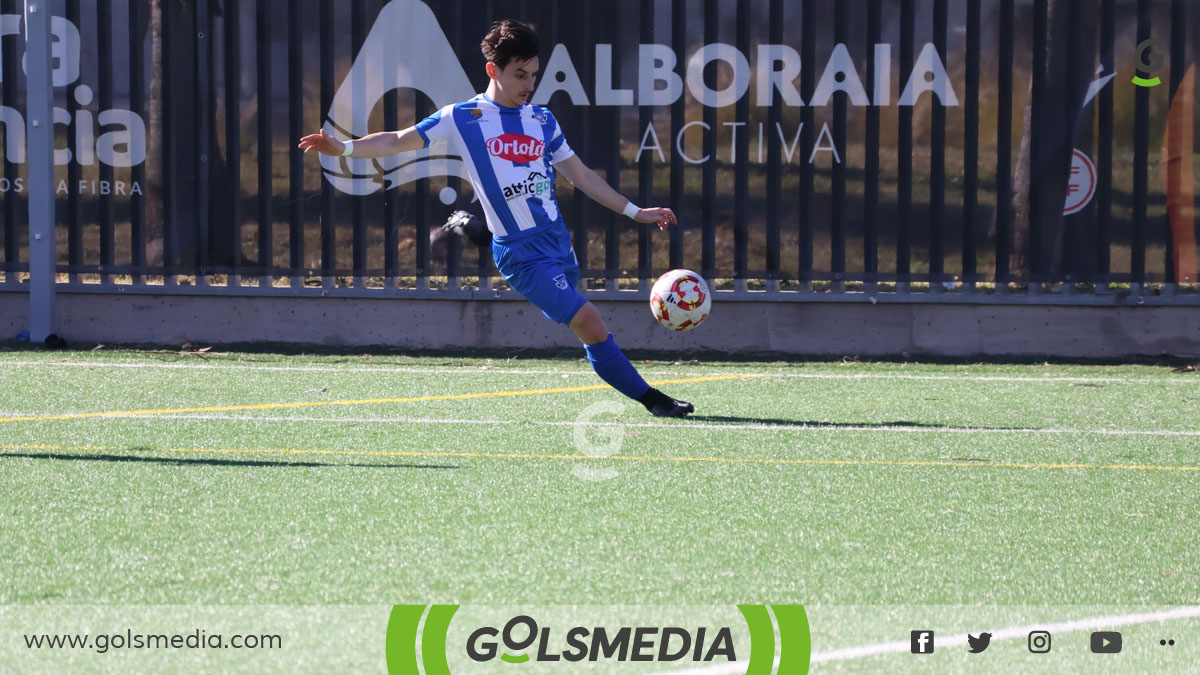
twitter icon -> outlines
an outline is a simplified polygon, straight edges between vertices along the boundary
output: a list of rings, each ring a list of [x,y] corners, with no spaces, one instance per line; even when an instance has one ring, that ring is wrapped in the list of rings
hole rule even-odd
[[[986,650],[989,646],[992,635],[991,633],[983,632],[977,637],[968,634],[969,652],[972,653],[980,653]]]

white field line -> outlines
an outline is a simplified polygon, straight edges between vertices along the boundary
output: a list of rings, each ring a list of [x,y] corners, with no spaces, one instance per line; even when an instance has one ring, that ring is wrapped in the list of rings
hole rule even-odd
[[[530,425],[535,426],[660,428],[675,431],[693,429],[720,430],[795,431],[848,431],[899,432],[906,433],[1083,434],[1122,436],[1157,436],[1200,437],[1200,430],[1072,429],[933,427],[889,426],[885,423],[875,426],[819,424],[788,425],[770,424],[717,424],[688,421],[672,423],[645,422],[641,423],[525,420],[388,417],[309,417],[163,413],[165,414],[131,416],[127,419],[142,419],[157,420],[172,419],[296,423],[412,424],[493,425]]]
[[[529,375],[558,375],[571,376],[594,375],[594,371],[538,370],[521,370],[493,367],[467,366],[456,368],[384,367],[373,367],[351,366],[342,367],[320,366],[305,367],[297,366],[279,366],[232,364],[162,363],[118,363],[96,362],[34,362],[22,361],[6,362],[0,361],[0,367],[9,366],[34,367],[41,366],[82,367],[91,368],[141,368],[199,370],[243,370],[275,372],[353,373],[357,374],[366,373],[457,374],[492,374],[499,373]]]
[[[1006,628],[992,631],[992,641],[1011,639],[1026,639],[1030,631],[1047,631],[1051,633],[1051,648],[1057,634],[1117,627],[1179,619],[1200,617],[1200,606],[1187,606],[1153,612],[1093,617],[1056,623],[1046,623]],[[907,653],[911,650],[909,641],[895,641],[811,653],[810,663],[836,662],[891,653]],[[722,675],[745,672],[746,664],[736,662],[703,667],[664,671],[675,675]],[[961,647],[967,644],[966,633],[945,637],[937,636],[936,647]]]
[[[27,367],[50,366],[95,368],[146,368],[200,370],[245,370],[291,372],[366,373],[455,374],[504,374],[525,375],[594,376],[592,370],[521,370],[492,367],[431,368],[397,367],[340,367],[318,366],[308,367],[231,364],[127,363],[90,362],[54,362],[0,361],[0,368],[7,366]],[[995,382],[1136,384],[1184,384],[1200,386],[1200,379],[1188,377],[1176,378],[1130,378],[1050,376],[1040,377],[994,376],[915,375],[880,373],[845,374],[831,373],[761,373],[759,377],[771,377],[828,380],[905,380],[928,381]],[[653,375],[696,375],[696,371],[665,371],[645,369]],[[737,375],[746,373],[717,373],[716,375]]]

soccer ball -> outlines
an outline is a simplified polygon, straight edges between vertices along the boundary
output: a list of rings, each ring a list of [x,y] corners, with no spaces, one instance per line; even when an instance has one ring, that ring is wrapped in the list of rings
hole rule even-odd
[[[652,313],[656,320],[666,328],[677,331],[685,331],[696,327],[708,317],[711,306],[711,297],[707,285],[702,277],[693,271],[682,269],[677,269],[666,273],[657,280],[650,293],[650,304]]]

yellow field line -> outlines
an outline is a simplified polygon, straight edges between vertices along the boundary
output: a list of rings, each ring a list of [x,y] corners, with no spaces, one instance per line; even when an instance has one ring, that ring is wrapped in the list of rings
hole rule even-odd
[[[169,409],[112,411],[36,416],[27,416],[0,418],[0,423],[32,421],[66,420],[105,417],[126,417],[205,412],[223,412],[245,410],[259,410],[327,406],[340,406],[473,399],[578,392],[608,389],[608,384],[548,389],[492,392],[418,397],[366,399],[359,400],[319,401],[183,408]],[[761,377],[757,374],[744,374],[655,381],[648,383],[652,386],[706,382]]]
[[[1126,465],[1102,464],[987,462],[934,461],[803,459],[655,456],[616,455],[601,457],[585,455],[520,453],[494,453],[470,451],[393,451],[310,449],[154,448],[152,452],[185,453],[213,453],[244,454],[370,456],[395,457],[455,457],[462,458],[650,462],[690,462],[726,464],[872,466],[921,467],[965,467],[1043,469],[1089,469],[1200,472],[1200,466]],[[39,444],[35,445],[0,445],[0,450],[102,451],[107,452],[126,452],[126,448],[95,446],[63,446]]]

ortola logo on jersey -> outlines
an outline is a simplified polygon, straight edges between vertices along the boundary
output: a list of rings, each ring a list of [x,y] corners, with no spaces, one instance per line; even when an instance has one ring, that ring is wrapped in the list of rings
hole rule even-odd
[[[506,133],[486,140],[489,153],[493,156],[500,157],[516,163],[529,163],[544,156],[545,146],[544,142],[529,136],[521,134]]]

